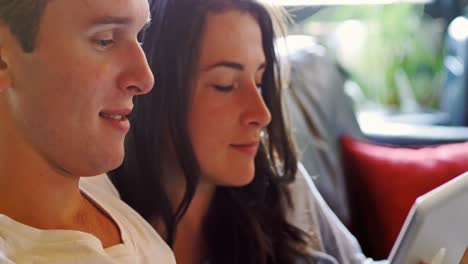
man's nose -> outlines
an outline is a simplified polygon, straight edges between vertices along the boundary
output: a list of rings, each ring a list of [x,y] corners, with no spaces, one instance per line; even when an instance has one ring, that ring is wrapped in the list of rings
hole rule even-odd
[[[129,52],[130,56],[124,56],[125,60],[124,65],[126,65],[125,73],[121,80],[120,87],[130,94],[135,95],[145,94],[151,91],[155,83],[153,74],[149,66],[145,55],[139,43],[135,43],[132,47],[133,52]]]

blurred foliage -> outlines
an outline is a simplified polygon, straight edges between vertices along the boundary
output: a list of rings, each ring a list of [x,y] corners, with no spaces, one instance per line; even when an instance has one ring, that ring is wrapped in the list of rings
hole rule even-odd
[[[422,5],[408,4],[393,4],[387,5],[347,6],[328,8],[324,8],[308,19],[305,23],[331,23],[337,25],[342,22],[352,20],[361,21],[366,30],[366,35],[361,47],[359,55],[351,64],[342,61],[339,56],[339,52],[335,50],[338,60],[351,75],[354,80],[360,85],[363,91],[371,100],[387,106],[400,106],[400,100],[397,76],[403,74],[408,81],[408,86],[418,103],[424,107],[434,108],[438,106],[439,93],[442,83],[443,61],[443,39],[444,35],[442,23],[429,17],[424,14]],[[348,41],[352,41],[353,32],[347,32],[351,36]],[[337,45],[325,45],[332,49]],[[339,45],[347,45],[346,42]]]

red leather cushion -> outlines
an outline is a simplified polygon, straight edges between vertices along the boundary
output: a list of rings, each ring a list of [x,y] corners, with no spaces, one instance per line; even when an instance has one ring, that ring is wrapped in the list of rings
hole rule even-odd
[[[350,199],[353,216],[352,230],[360,241],[364,251],[368,256],[378,259],[387,258],[408,213],[416,198],[468,170],[468,143],[451,144],[415,149],[377,145],[355,140],[346,136],[342,138],[343,154],[349,188]]]

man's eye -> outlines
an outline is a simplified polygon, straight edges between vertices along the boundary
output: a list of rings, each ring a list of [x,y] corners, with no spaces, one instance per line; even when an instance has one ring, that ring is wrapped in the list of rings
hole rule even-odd
[[[96,39],[95,42],[100,48],[107,48],[115,43],[116,42],[112,39]]]
[[[226,93],[232,91],[234,87],[231,85],[232,86],[227,86],[213,85],[213,87],[217,90],[221,92],[225,92]]]

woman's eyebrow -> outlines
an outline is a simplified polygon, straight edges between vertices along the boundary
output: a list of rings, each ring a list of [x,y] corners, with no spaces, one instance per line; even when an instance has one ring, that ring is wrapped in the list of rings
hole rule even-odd
[[[222,61],[213,64],[202,70],[204,71],[208,71],[214,68],[220,67],[224,67],[240,71],[243,71],[245,67],[241,64],[236,62],[230,61]]]
[[[240,71],[243,71],[245,68],[245,66],[240,63],[231,61],[222,61],[213,64],[205,68],[203,71],[208,71],[214,68],[220,67],[224,67]],[[259,67],[257,71],[264,70],[266,67],[266,63],[262,63]]]
[[[265,70],[266,68],[266,63],[265,62],[261,64],[257,70],[258,71]]]

